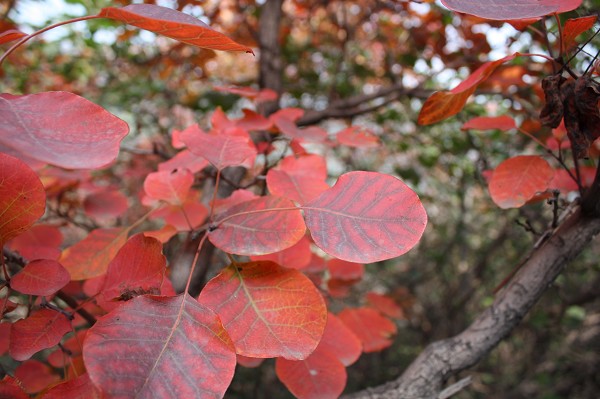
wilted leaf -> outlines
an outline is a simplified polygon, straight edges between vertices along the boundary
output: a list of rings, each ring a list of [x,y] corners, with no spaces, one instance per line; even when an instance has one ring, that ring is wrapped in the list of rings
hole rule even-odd
[[[9,240],[29,229],[45,212],[46,197],[44,188],[40,180],[33,170],[22,161],[6,154],[0,153],[0,248]]]
[[[217,315],[185,293],[175,297],[149,296],[137,297],[117,308],[102,318],[89,330],[84,343],[83,356],[91,380],[107,396],[113,398],[129,397],[190,398],[221,398],[232,379],[236,361],[235,350]]]
[[[506,131],[517,127],[514,119],[508,116],[504,115],[503,116],[493,117],[476,117],[471,119],[463,124],[461,128],[463,130],[473,129],[480,130],[487,130],[496,129]]]
[[[300,204],[304,204],[312,200],[329,188],[325,181],[327,177],[327,172],[325,159],[318,155],[309,155],[297,158],[292,156],[285,157],[276,168],[270,169],[266,176],[267,186],[272,194],[290,199]]]
[[[226,252],[242,255],[263,255],[283,250],[295,244],[304,236],[306,229],[300,210],[290,201],[281,197],[266,196],[253,200],[243,202],[232,207],[215,217],[214,228],[209,230],[208,236],[210,241],[217,247]]]
[[[352,330],[361,341],[365,353],[376,352],[389,347],[392,343],[391,337],[397,332],[396,325],[376,311],[368,308],[357,308],[355,309],[345,309],[337,315],[343,323]]]
[[[279,356],[289,359],[304,359],[315,349],[321,338],[326,322],[327,311],[321,294],[310,280],[298,271],[281,267],[270,261],[231,264],[206,285],[199,297],[199,302],[215,311],[220,317],[227,331],[234,343],[238,354],[253,357],[275,357]]]
[[[38,259],[30,262],[18,273],[12,277],[10,283],[12,288],[24,294],[45,296],[53,294],[65,286],[70,280],[70,276],[67,270],[61,264],[54,260],[46,259]]]
[[[58,91],[19,96],[8,94],[0,94],[0,143],[16,150],[32,158],[66,168],[99,168],[113,161],[118,154],[120,141],[127,135],[129,129],[126,123],[99,106],[73,93]]]
[[[133,4],[121,8],[109,7],[103,8],[98,15],[102,17],[114,19],[143,29],[148,30],[197,47],[225,51],[241,51],[253,53],[250,48],[237,43],[226,36],[214,30],[193,16],[169,8],[147,4]]]
[[[11,328],[9,354],[14,360],[23,361],[29,359],[32,355],[42,350],[55,346],[65,334],[72,330],[71,323],[64,314],[50,309],[42,309],[21,320],[14,323]]]
[[[400,180],[391,176],[373,172],[351,172],[341,176],[335,186],[322,193],[319,197],[302,207],[305,213],[306,224],[310,231],[316,245],[334,257],[356,263],[369,263],[397,257],[409,251],[420,239],[427,223],[427,215],[417,195]]]
[[[545,191],[554,175],[554,171],[548,163],[542,158],[538,156],[517,156],[503,161],[494,171],[489,184],[489,190],[493,201],[501,208],[516,208],[523,205],[537,193]]]

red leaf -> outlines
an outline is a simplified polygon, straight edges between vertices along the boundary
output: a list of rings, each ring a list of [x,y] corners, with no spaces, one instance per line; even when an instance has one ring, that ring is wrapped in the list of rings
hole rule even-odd
[[[200,303],[214,310],[220,317],[227,331],[234,343],[238,354],[251,357],[274,357],[281,356],[288,359],[304,359],[315,349],[321,338],[325,327],[327,311],[321,294],[310,280],[298,271],[284,268],[270,261],[238,263],[229,266],[207,284],[199,296]]]
[[[563,48],[568,51],[575,43],[575,40],[579,35],[592,28],[595,23],[597,19],[597,15],[592,15],[584,17],[568,19],[565,23],[563,31]]]
[[[503,161],[494,171],[489,184],[489,190],[493,201],[501,208],[519,208],[536,195],[536,193],[545,191],[554,175],[554,171],[548,163],[542,158],[538,156],[517,156]]]
[[[23,389],[20,382],[16,379],[7,374],[0,382],[0,398],[13,399],[30,399],[30,397]]]
[[[12,358],[19,361],[23,361],[28,359],[34,354],[40,351],[54,346],[59,343],[61,339],[64,335],[72,330],[70,321],[61,313],[48,309],[41,309],[25,319],[20,320],[13,324],[11,329],[9,353]]]
[[[266,178],[269,191],[274,195],[284,197],[297,202],[300,204],[304,204],[316,198],[329,187],[325,181],[327,177],[326,162],[323,157],[316,155],[310,155],[297,158],[293,156],[285,157],[276,168],[269,170]]]
[[[148,174],[144,182],[144,189],[147,195],[153,199],[162,200],[172,205],[177,205],[181,206],[185,201],[194,182],[194,176],[188,169],[181,169],[170,172],[156,172]]]
[[[29,229],[45,212],[46,197],[43,185],[33,170],[22,161],[6,154],[0,153],[0,248],[9,240]]]
[[[251,256],[251,260],[256,261],[271,261],[287,268],[301,270],[308,266],[312,258],[312,253],[310,247],[311,240],[307,236],[303,236],[302,239],[292,246],[281,251],[266,255],[259,255]]]
[[[116,218],[124,214],[127,210],[129,206],[127,197],[119,191],[101,191],[88,195],[85,199],[83,204],[84,210],[88,216],[98,220],[112,219]]]
[[[44,225],[33,225],[30,229],[11,240],[7,245],[13,250],[19,252],[24,258],[29,260],[42,259],[58,259],[61,252],[60,248],[63,238],[62,234],[58,228],[54,226]]]
[[[362,342],[364,352],[367,353],[379,351],[388,347],[392,344],[391,338],[397,331],[396,325],[376,311],[368,308],[358,308],[354,309],[345,309],[337,315],[345,325],[351,329]]]
[[[496,129],[506,131],[517,127],[514,119],[508,116],[502,115],[504,116],[492,117],[476,117],[471,119],[463,124],[461,128],[463,130],[473,129],[480,130],[489,130]]]
[[[0,94],[0,143],[12,148],[32,158],[66,168],[99,168],[113,161],[118,154],[120,141],[127,135],[129,129],[126,123],[99,106],[73,93],[58,91],[19,96],[7,94]]]
[[[84,280],[102,275],[106,272],[109,262],[114,258],[118,251],[126,243],[129,228],[112,228],[108,229],[98,229],[91,231],[87,237],[63,251],[60,261],[70,274],[72,280]]]
[[[466,79],[453,89],[451,91],[437,92],[431,95],[424,104],[420,112],[418,119],[418,123],[422,125],[427,125],[435,123],[445,119],[458,113],[464,106],[469,97],[474,93],[478,85],[489,77],[497,67],[504,63],[513,59],[520,54],[516,53],[494,61],[490,61],[483,64]]]
[[[242,255],[262,255],[277,252],[287,248],[295,244],[304,236],[306,229],[300,210],[290,201],[279,197],[265,196],[254,200],[243,202],[228,209],[217,216],[213,226],[217,227],[208,233],[209,240],[217,247],[226,252]]]
[[[306,222],[315,243],[328,254],[340,259],[358,263],[369,263],[397,257],[409,251],[420,239],[427,223],[427,215],[417,195],[400,180],[391,176],[373,172],[351,172],[341,176],[334,187],[322,193],[319,197],[303,206]]]
[[[237,129],[237,132],[228,131],[228,134],[214,135],[203,133],[186,131],[182,132],[181,138],[188,147],[190,151],[205,158],[214,166],[220,170],[229,166],[235,166],[243,164],[246,160],[256,155],[256,148],[250,143],[250,139],[247,133],[241,129]]]
[[[249,47],[237,43],[226,36],[214,30],[193,16],[169,8],[148,4],[138,4],[117,8],[111,7],[103,8],[98,15],[102,17],[114,19],[134,26],[160,34],[184,43],[203,48],[226,51],[241,51],[253,53]]]
[[[263,358],[256,358],[246,357],[241,355],[237,355],[237,363],[242,366],[248,368],[255,368],[259,366],[263,363],[265,359]]]
[[[151,231],[144,231],[143,234],[147,237],[151,237],[156,239],[164,244],[170,240],[177,233],[177,229],[173,226],[169,224],[167,224],[160,229]]]
[[[60,381],[60,376],[54,373],[54,371],[48,366],[40,361],[31,359],[23,363],[16,368],[14,374],[15,376],[21,383],[26,392],[33,394],[41,391],[50,385]]]
[[[167,224],[169,224],[176,228],[177,231],[188,231],[195,228],[204,223],[208,215],[208,211],[205,205],[200,202],[201,193],[193,189],[188,196],[185,203],[181,206],[173,205],[164,206],[152,213],[152,218],[163,218]]]
[[[52,387],[43,397],[43,399],[101,399],[101,392],[93,385],[87,373],[86,373],[73,379]]]
[[[243,109],[244,117],[240,119],[235,120],[235,126],[239,127],[248,131],[265,130],[269,130],[272,126],[272,122],[260,114],[248,109]]]
[[[364,265],[359,263],[348,262],[340,259],[330,259],[327,263],[327,268],[329,269],[330,277],[331,279],[348,280],[354,280],[361,279],[364,274]]]
[[[353,331],[336,316],[329,312],[325,330],[318,348],[323,348],[327,350],[338,358],[344,366],[349,366],[358,360],[362,352],[362,345],[360,340]]]
[[[373,292],[369,292],[366,296],[367,300],[371,306],[383,314],[389,317],[393,318],[400,319],[404,318],[404,313],[402,309],[391,297]]]
[[[281,358],[276,358],[275,369],[276,373],[281,382],[299,399],[336,399],[341,395],[345,387],[347,378],[346,368],[337,358],[334,354],[324,349],[318,348],[313,354],[303,361],[298,361],[288,360]]]
[[[2,322],[4,323],[0,323],[0,356],[4,355],[8,350],[9,346],[9,342],[10,332],[12,324],[7,322]]]
[[[367,148],[378,147],[380,144],[378,137],[374,135],[372,131],[363,127],[356,126],[352,126],[340,131],[335,135],[339,143],[345,145],[352,147],[363,148]]]
[[[217,315],[185,293],[175,297],[149,296],[136,297],[100,319],[89,331],[84,342],[83,356],[91,381],[108,397],[115,398],[136,397],[183,398],[221,398],[232,379],[236,362],[235,350]]]
[[[266,89],[258,90],[248,87],[231,87],[215,86],[214,89],[218,91],[225,92],[238,95],[247,98],[252,99],[259,103],[266,101],[272,101],[277,100],[278,96],[274,90],[270,89]]]
[[[561,0],[480,0],[476,1],[468,0],[442,0],[443,5],[454,11],[478,16],[483,18],[495,20],[502,20],[525,19],[544,16],[558,11]]]
[[[61,264],[54,260],[44,259],[30,261],[19,273],[18,273],[10,280],[10,287],[24,294],[45,296],[53,294],[68,284],[70,280],[70,276],[68,272]]]
[[[159,294],[166,271],[166,259],[162,252],[162,244],[154,238],[146,237],[141,232],[131,237],[118,252],[109,265],[101,295],[105,301],[128,300],[135,296],[143,294]]]
[[[233,192],[229,197],[219,199],[215,199],[213,205],[215,214],[219,214],[236,205],[248,201],[259,198],[259,196],[249,190],[243,189],[238,189]]]
[[[186,149],[176,154],[173,158],[158,164],[158,170],[161,172],[171,172],[177,169],[187,169],[193,174],[200,171],[210,164],[208,161],[202,157],[193,153],[188,149]]]
[[[17,40],[27,35],[24,33],[15,29],[11,29],[0,33],[0,45],[2,44],[9,43],[9,42]]]

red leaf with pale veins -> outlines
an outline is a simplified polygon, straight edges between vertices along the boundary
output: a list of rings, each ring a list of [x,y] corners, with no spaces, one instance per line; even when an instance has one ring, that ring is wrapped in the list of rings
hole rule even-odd
[[[12,277],[10,284],[12,288],[24,294],[45,296],[53,294],[65,286],[70,280],[70,276],[67,270],[61,264],[54,260],[44,259],[30,261],[19,273]]]
[[[400,319],[405,318],[403,310],[391,297],[373,292],[369,292],[366,296],[368,303],[374,308],[383,314],[389,317],[394,318]]]
[[[177,231],[189,231],[199,226],[204,223],[208,215],[208,210],[205,205],[200,202],[201,193],[193,189],[188,196],[187,200],[182,206],[172,205],[167,205],[160,208],[153,212],[151,216],[153,218],[163,218],[167,224],[169,224],[176,228]]]
[[[343,323],[338,317],[329,312],[325,331],[319,344],[319,348],[323,347],[336,356],[342,363],[346,367],[356,362],[362,353],[362,344],[360,340],[352,330]]]
[[[298,270],[302,270],[309,265],[312,258],[312,253],[310,247],[311,240],[307,236],[303,236],[302,239],[292,246],[281,251],[266,255],[259,255],[251,256],[251,260],[256,261],[265,261],[267,260],[272,261],[282,266]]]
[[[308,202],[319,196],[323,192],[330,188],[325,181],[327,177],[326,161],[323,157],[316,155],[309,155],[297,158],[293,156],[289,156],[283,159],[277,167],[270,170],[267,174],[266,180],[269,191],[274,195],[288,198],[301,204]]]
[[[99,16],[116,20],[163,35],[178,41],[202,48],[226,51],[240,51],[252,53],[252,49],[237,43],[223,34],[214,30],[193,16],[165,7],[147,4],[136,4],[120,8],[110,7],[104,8],[100,11]]]
[[[473,129],[480,130],[489,130],[496,129],[506,131],[517,127],[514,119],[508,116],[502,115],[504,116],[492,117],[476,117],[471,119],[463,124],[461,128],[463,130]]]
[[[40,180],[33,170],[22,161],[6,154],[0,153],[0,248],[9,240],[29,229],[45,212],[46,197],[44,188]]]
[[[554,175],[554,171],[548,163],[542,158],[538,156],[517,156],[503,161],[494,171],[489,184],[489,190],[493,201],[501,208],[517,208],[523,205],[538,193],[546,190]]]
[[[57,91],[19,96],[7,94],[0,94],[0,143],[16,150],[32,158],[58,166],[71,169],[98,168],[106,165],[114,160],[118,154],[120,141],[128,134],[129,129],[126,123],[99,106],[73,93]]]
[[[175,297],[149,296],[137,297],[119,307],[100,319],[89,331],[84,342],[83,356],[91,380],[108,398],[148,397],[173,398],[222,398],[232,379],[236,363],[235,350],[217,315],[185,293]]]
[[[9,29],[11,30],[7,30],[0,33],[0,45],[3,44],[20,39],[21,38],[27,36],[26,34],[18,30],[14,29]]]
[[[106,272],[109,263],[125,243],[130,228],[112,228],[108,229],[97,229],[90,232],[83,240],[64,250],[60,259],[61,264],[65,267],[70,274],[72,280],[84,280],[102,275]]]
[[[335,135],[339,143],[345,145],[352,147],[363,148],[369,148],[378,147],[380,144],[378,137],[374,135],[374,133],[368,129],[358,126],[351,126],[347,128],[340,131]]]
[[[217,247],[226,252],[242,255],[262,255],[277,252],[287,248],[295,244],[304,236],[306,229],[300,210],[290,201],[281,197],[265,196],[257,199],[244,202],[236,205],[217,215],[213,224],[215,228],[209,231],[208,236],[210,241]]]
[[[131,237],[118,252],[113,260],[109,264],[104,284],[100,294],[105,301],[112,301],[117,299],[126,300],[142,294],[159,294],[166,270],[166,259],[162,252],[162,244],[156,239],[149,237],[145,237],[142,232]]]
[[[558,11],[561,0],[480,0],[476,1],[468,0],[441,0],[445,6],[454,11],[473,15],[488,19],[497,20],[511,20],[526,19],[544,16]]]
[[[256,156],[256,148],[250,142],[250,138],[247,133],[239,134],[245,132],[239,128],[237,133],[228,132],[228,134],[212,135],[204,133],[183,131],[181,137],[182,141],[184,141],[190,151],[205,158],[214,166],[220,170],[229,166],[235,166],[243,164],[249,158]]]
[[[30,399],[30,397],[23,389],[19,381],[13,377],[9,375],[5,375],[3,379],[0,382],[0,398],[13,399]]]
[[[298,271],[284,268],[270,261],[239,263],[230,265],[208,283],[199,296],[199,302],[212,309],[219,315],[227,331],[234,343],[238,354],[251,357],[282,357],[296,360],[306,358],[317,346],[325,329],[327,311],[321,294],[310,280]]]
[[[429,125],[443,120],[460,112],[468,99],[475,91],[478,85],[489,77],[496,69],[500,65],[515,58],[519,54],[515,53],[495,61],[490,61],[483,64],[466,79],[456,87],[450,91],[437,92],[433,94],[427,99],[422,108],[418,117],[418,123],[422,125]]]
[[[9,352],[10,356],[16,360],[21,361],[27,360],[34,354],[40,351],[54,346],[59,343],[61,339],[64,335],[72,330],[71,324],[67,317],[61,313],[48,309],[41,309],[25,319],[20,320],[13,324],[11,330]]]
[[[347,374],[345,366],[340,362],[334,354],[323,348],[319,347],[306,359],[302,361],[296,361],[279,358],[276,359],[275,368],[276,373],[281,382],[299,399],[336,399],[341,395],[345,387],[347,378]]]
[[[102,220],[116,218],[124,214],[127,210],[129,206],[127,197],[119,191],[101,191],[88,195],[85,199],[83,205],[85,213],[89,216],[93,218]]]
[[[194,180],[193,174],[188,169],[180,169],[175,171],[165,172],[167,171],[149,173],[144,182],[144,190],[148,196],[154,199],[161,200],[173,205],[182,205],[186,200]]]
[[[592,28],[595,23],[597,19],[597,15],[592,15],[584,17],[568,19],[565,23],[563,31],[563,48],[568,51],[575,43],[575,40],[579,35]]]
[[[391,176],[373,172],[351,172],[341,176],[335,186],[322,193],[319,197],[303,206],[306,223],[316,244],[327,253],[337,258],[351,262],[368,263],[394,258],[407,252],[420,240],[427,222],[427,215],[417,195],[400,180]]]
[[[389,347],[392,343],[391,337],[396,334],[397,330],[396,325],[376,311],[368,308],[358,308],[354,309],[345,309],[337,315],[347,327],[351,329],[362,342],[364,353],[376,352]]]
[[[47,391],[43,398],[44,399],[101,399],[101,393],[92,383],[87,373],[86,373],[73,379],[60,384],[53,387]]]

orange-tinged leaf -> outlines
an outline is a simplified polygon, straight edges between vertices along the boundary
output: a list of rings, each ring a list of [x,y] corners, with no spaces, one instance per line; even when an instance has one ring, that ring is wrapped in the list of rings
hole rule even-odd
[[[488,19],[497,20],[513,20],[526,19],[544,16],[558,11],[561,0],[480,0],[476,1],[468,0],[442,0],[443,5],[454,11],[473,15]]]
[[[62,167],[71,169],[84,168],[98,168],[106,165],[114,160],[118,154],[120,141],[128,134],[129,128],[127,124],[101,107],[73,93],[58,91],[19,96],[8,94],[0,94],[0,143],[27,155],[28,157]]]
[[[21,320],[14,323],[11,328],[9,352],[10,356],[16,360],[21,361],[27,360],[34,354],[42,350],[55,346],[61,339],[64,335],[72,330],[71,323],[64,314],[50,309],[42,309]]]
[[[97,229],[92,231],[83,240],[64,250],[60,259],[61,264],[65,267],[70,274],[72,280],[84,280],[102,275],[106,272],[109,263],[114,257],[118,251],[126,242],[129,228],[112,228],[108,229]]]
[[[135,4],[120,8],[110,7],[104,8],[100,11],[99,16],[116,20],[163,35],[178,41],[202,48],[215,50],[253,52],[250,48],[237,43],[226,36],[214,30],[193,16],[169,8],[148,4]]]
[[[101,399],[101,393],[92,383],[87,372],[77,377],[57,385],[48,390],[43,397],[43,399]]]
[[[347,128],[340,131],[335,135],[339,143],[345,145],[352,147],[363,148],[371,148],[380,146],[380,142],[377,136],[373,132],[366,128],[358,126],[351,126]]]
[[[417,195],[402,181],[394,177],[374,172],[351,172],[340,176],[335,186],[322,193],[319,197],[303,206],[307,226],[316,245],[329,254],[337,258],[351,262],[368,263],[394,258],[407,252],[420,240],[427,222],[427,215]]]
[[[0,45],[2,44],[9,43],[9,42],[17,40],[25,36],[27,36],[26,34],[18,30],[14,29],[9,29],[11,30],[7,30],[0,33]]]
[[[272,261],[284,267],[298,270],[302,270],[310,264],[312,257],[310,246],[311,241],[307,236],[303,236],[302,239],[292,246],[286,249],[271,254],[250,256],[252,261],[265,261],[267,260]]]
[[[323,298],[312,282],[299,271],[284,268],[270,261],[239,263],[230,265],[208,283],[199,296],[199,302],[212,309],[219,315],[239,354],[245,356],[266,358],[280,356],[289,359],[304,359],[313,352],[320,340],[326,324],[327,312]]]
[[[13,399],[30,399],[30,396],[26,393],[18,380],[13,377],[9,375],[5,375],[3,379],[0,382],[0,398]]]
[[[146,294],[159,294],[166,271],[166,259],[162,252],[162,244],[156,239],[149,237],[145,237],[142,232],[131,237],[118,252],[109,265],[103,287],[101,291],[101,296],[105,301],[128,300],[135,296]]]
[[[164,244],[170,240],[177,233],[177,229],[173,226],[169,224],[167,224],[160,229],[149,231],[144,231],[143,234],[147,237],[152,237]]]
[[[145,397],[170,398],[222,398],[232,379],[236,363],[235,350],[217,315],[187,294],[173,297],[155,296],[143,296],[137,297],[117,308],[102,318],[89,330],[84,343],[83,356],[90,378],[106,397],[115,398]]]
[[[575,43],[575,40],[579,35],[592,28],[595,23],[597,19],[597,15],[584,16],[586,17],[568,19],[565,23],[563,31],[563,46],[565,50],[569,50]]]
[[[389,347],[392,343],[391,337],[396,334],[397,330],[396,325],[376,311],[369,308],[358,308],[354,309],[345,309],[337,315],[343,323],[352,330],[361,341],[365,353],[376,352]]]
[[[9,240],[29,229],[45,212],[46,197],[43,185],[33,170],[22,161],[6,154],[0,153],[0,248]]]
[[[324,158],[318,155],[308,155],[298,158],[291,156],[285,157],[276,168],[270,169],[266,176],[267,186],[272,194],[290,199],[300,204],[304,204],[316,198],[323,192],[329,188],[325,180],[327,176],[326,162]]]
[[[68,284],[70,280],[70,276],[68,272],[61,264],[54,260],[46,259],[38,259],[30,262],[18,273],[12,277],[10,284],[12,288],[24,294],[45,296],[53,294]]]
[[[461,128],[463,130],[473,129],[480,130],[489,130],[496,129],[506,131],[517,127],[514,119],[508,116],[504,115],[503,116],[493,117],[476,117],[471,119],[463,124]]]
[[[362,352],[362,344],[360,340],[352,330],[343,323],[338,317],[329,312],[325,330],[319,346],[326,349],[337,357],[344,366],[349,366],[358,360]]]
[[[391,297],[373,292],[369,292],[366,296],[366,299],[371,306],[383,314],[389,317],[394,318],[400,319],[404,318],[404,313],[402,309]]]
[[[336,399],[341,395],[345,387],[347,378],[346,368],[337,358],[334,354],[325,349],[317,348],[313,354],[306,359],[301,361],[295,361],[282,358],[277,359],[275,365],[275,370],[277,375],[280,380],[294,395],[297,399]]]
[[[242,129],[237,128],[236,132],[228,131],[228,134],[214,135],[198,132],[191,132],[187,130],[181,133],[181,138],[191,152],[203,157],[219,170],[229,166],[235,166],[243,164],[246,160],[256,156],[256,148],[251,144],[249,135]]]
[[[237,204],[216,216],[215,221],[208,234],[209,240],[217,247],[227,252],[242,255],[262,255],[277,252],[292,246],[304,236],[306,229],[300,210],[289,200],[279,197],[266,196]]]
[[[148,174],[144,182],[144,190],[148,196],[154,199],[161,200],[173,205],[182,205],[186,200],[194,180],[193,174],[188,169],[180,169],[172,171],[161,171]]]
[[[547,161],[540,157],[527,155],[528,156],[517,156],[503,161],[494,171],[489,184],[489,190],[493,201],[501,208],[517,208],[523,205],[538,193],[546,190],[554,175],[554,171]]]
[[[478,85],[489,77],[494,71],[500,65],[515,58],[518,54],[518,52],[495,61],[490,61],[483,64],[466,79],[451,91],[437,92],[431,95],[424,104],[420,112],[418,119],[418,123],[422,125],[429,125],[443,120],[460,112],[468,99],[475,91]]]

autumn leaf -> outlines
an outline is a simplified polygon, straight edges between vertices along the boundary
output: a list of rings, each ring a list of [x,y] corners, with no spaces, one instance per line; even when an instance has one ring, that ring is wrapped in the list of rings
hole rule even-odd
[[[45,399],[101,399],[102,397],[100,392],[92,383],[87,372],[78,377],[54,386],[45,393],[43,397]]]
[[[377,136],[371,131],[363,127],[357,126],[351,126],[336,133],[336,138],[340,144],[346,145],[351,147],[364,148],[371,148],[380,146],[380,142]]]
[[[181,206],[185,202],[191,187],[194,181],[194,176],[188,169],[179,169],[172,171],[161,171],[148,174],[144,182],[144,190],[149,197],[155,199],[164,201],[172,205],[177,205]]]
[[[205,158],[214,166],[220,170],[230,166],[235,166],[243,164],[249,158],[256,156],[256,149],[251,143],[250,138],[246,132],[239,128],[235,131],[228,130],[228,134],[223,134],[213,135],[200,132],[184,131],[181,135],[181,139],[186,145],[190,151]]]
[[[560,2],[559,0],[479,0],[475,2],[468,0],[442,0],[442,4],[454,11],[478,16],[483,18],[495,20],[505,20],[526,19],[544,16],[558,11]]]
[[[9,354],[14,360],[23,361],[29,359],[32,355],[44,349],[50,348],[58,344],[63,336],[67,333],[72,330],[71,323],[64,314],[50,309],[40,309],[25,319],[19,320],[12,325],[10,336]]]
[[[495,117],[476,117],[471,119],[463,124],[461,128],[463,130],[475,129],[478,130],[491,130],[496,129],[506,131],[517,127],[514,119],[505,115]]]
[[[305,268],[310,264],[312,257],[312,253],[310,247],[311,241],[307,236],[303,236],[297,243],[290,247],[280,251],[265,255],[256,255],[249,257],[254,261],[264,261],[269,260],[287,268],[301,270]]]
[[[148,4],[133,4],[121,8],[109,7],[103,8],[97,16],[112,19],[163,35],[178,41],[198,47],[215,50],[253,52],[250,48],[237,43],[226,36],[214,30],[197,18],[166,7]]]
[[[65,286],[70,280],[70,276],[67,270],[61,264],[54,260],[46,259],[38,259],[30,262],[19,272],[13,276],[10,282],[11,288],[24,294],[33,295],[39,295],[43,296],[52,295]]]
[[[376,352],[389,347],[392,343],[392,336],[396,334],[397,330],[396,325],[375,310],[367,308],[358,308],[352,309],[348,308],[339,313],[338,316],[345,325],[352,330],[361,341],[365,353]]]
[[[20,39],[28,35],[18,30],[14,29],[9,29],[11,30],[7,30],[0,33],[0,45],[3,44]]]
[[[321,338],[326,322],[326,307],[320,293],[311,281],[298,271],[284,268],[270,261],[231,264],[205,286],[199,297],[199,302],[215,311],[220,317],[236,348],[237,353],[244,356],[265,358],[280,356],[289,359],[304,359],[315,349]]]
[[[596,15],[584,16],[586,17],[568,19],[565,23],[563,31],[563,49],[567,51],[575,44],[575,39],[581,34],[592,28],[596,21],[598,17]]]
[[[309,155],[300,157],[289,156],[283,159],[277,167],[270,169],[266,176],[267,186],[272,194],[290,199],[300,204],[304,204],[312,200],[330,187],[325,182],[327,175],[326,162],[324,158],[318,155]]]

